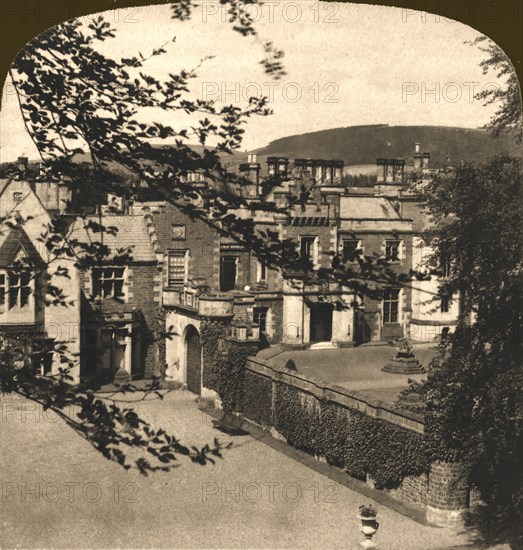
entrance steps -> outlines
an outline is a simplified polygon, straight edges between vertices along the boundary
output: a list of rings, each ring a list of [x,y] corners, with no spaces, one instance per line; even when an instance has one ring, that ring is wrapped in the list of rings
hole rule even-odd
[[[326,342],[319,342],[315,343],[310,346],[310,349],[332,349],[340,347],[337,344],[330,341]]]

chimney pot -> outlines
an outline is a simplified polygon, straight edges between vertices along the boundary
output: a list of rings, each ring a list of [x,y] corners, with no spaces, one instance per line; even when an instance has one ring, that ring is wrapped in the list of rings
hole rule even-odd
[[[418,153],[420,152],[420,144],[421,143],[417,142],[415,144],[415,152]]]

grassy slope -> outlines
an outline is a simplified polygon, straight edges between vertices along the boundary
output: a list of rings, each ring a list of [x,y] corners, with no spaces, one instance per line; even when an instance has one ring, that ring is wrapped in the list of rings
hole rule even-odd
[[[484,130],[447,127],[425,126],[399,126],[374,125],[339,128],[281,138],[256,151],[263,163],[267,155],[278,155],[293,158],[306,158],[343,159],[347,165],[363,165],[374,164],[378,157],[412,159],[415,142],[421,142],[421,152],[427,151],[431,153],[431,166],[437,166],[445,163],[447,154],[451,153],[453,161],[475,161],[482,160],[505,151],[517,153],[519,149],[506,137],[494,138]]]

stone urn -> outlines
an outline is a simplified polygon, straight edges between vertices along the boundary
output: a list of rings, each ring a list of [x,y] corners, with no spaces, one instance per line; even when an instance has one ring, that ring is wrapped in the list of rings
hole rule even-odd
[[[360,531],[365,538],[360,544],[361,547],[366,548],[378,548],[376,542],[372,540],[372,538],[379,528],[379,524],[377,520],[380,517],[372,506],[373,505],[365,505],[359,507],[359,512],[356,516],[360,521]]]
[[[396,353],[390,358],[388,363],[382,368],[382,371],[395,374],[421,374],[425,372],[425,370],[415,356],[412,346],[406,337],[395,340],[396,348]]]

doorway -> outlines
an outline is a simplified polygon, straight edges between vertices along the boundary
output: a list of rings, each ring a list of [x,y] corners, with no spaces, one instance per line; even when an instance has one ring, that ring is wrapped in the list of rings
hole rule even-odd
[[[200,336],[197,330],[193,326],[189,326],[187,330],[186,339],[186,354],[187,376],[187,389],[195,394],[200,395],[201,393],[201,353]]]
[[[319,303],[310,305],[310,343],[331,341],[332,337],[332,323],[333,305],[326,303]]]

